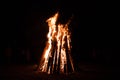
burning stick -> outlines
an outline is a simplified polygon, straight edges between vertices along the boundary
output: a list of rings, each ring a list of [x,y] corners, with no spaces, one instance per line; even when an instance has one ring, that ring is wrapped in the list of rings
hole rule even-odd
[[[57,72],[60,73],[68,73],[68,68],[70,65],[73,72],[74,70],[74,68],[72,60],[70,53],[71,53],[71,43],[70,45],[71,41],[70,36],[71,34],[68,28],[68,26],[71,20],[69,20],[67,24],[63,25],[64,24],[60,24],[56,25],[56,22],[59,15],[57,12],[54,16],[49,18],[46,22],[48,22],[49,30],[48,34],[47,35],[48,40],[46,44],[46,46],[44,50],[43,55],[41,59],[42,59],[39,66],[39,71],[43,72],[47,72],[48,74]],[[72,15],[71,19],[73,17]]]

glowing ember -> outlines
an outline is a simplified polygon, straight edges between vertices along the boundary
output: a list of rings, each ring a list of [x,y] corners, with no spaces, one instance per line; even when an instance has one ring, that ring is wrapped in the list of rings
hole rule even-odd
[[[41,59],[42,59],[39,66],[39,71],[43,72],[47,72],[48,74],[57,72],[62,73],[66,73],[70,72],[67,70],[71,69],[73,72],[74,70],[72,59],[70,55],[71,51],[71,43],[70,45],[71,41],[70,36],[71,34],[69,30],[68,31],[68,26],[70,22],[69,20],[68,23],[64,25],[62,24],[60,24],[56,25],[56,22],[59,14],[57,13],[52,17],[51,17],[45,21],[47,22],[49,27],[49,31],[47,35],[48,40]]]

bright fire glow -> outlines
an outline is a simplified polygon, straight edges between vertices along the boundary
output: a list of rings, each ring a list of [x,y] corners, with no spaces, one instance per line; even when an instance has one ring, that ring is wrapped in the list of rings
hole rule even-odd
[[[69,67],[70,65],[73,72],[74,70],[72,59],[70,55],[71,51],[71,37],[70,39],[71,34],[68,28],[69,20],[68,23],[63,25],[64,24],[56,24],[56,22],[58,18],[59,14],[57,13],[52,17],[51,17],[45,21],[47,22],[49,27],[49,31],[47,35],[48,42],[47,40],[46,46],[43,52],[42,58],[40,59],[42,59],[39,66],[39,70],[43,72],[47,72],[48,74],[53,73],[59,71],[57,72],[63,73],[67,73],[68,69],[68,65]],[[70,64],[68,64],[68,59],[69,61]]]

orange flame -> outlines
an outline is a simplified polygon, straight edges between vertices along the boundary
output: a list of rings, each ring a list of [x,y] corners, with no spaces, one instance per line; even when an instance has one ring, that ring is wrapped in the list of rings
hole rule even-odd
[[[70,42],[71,44],[70,34],[71,34],[69,30],[68,31],[68,26],[69,22],[66,24],[65,25],[61,24],[56,25],[56,22],[58,18],[59,14],[57,13],[52,17],[51,17],[45,21],[47,22],[49,27],[49,31],[47,35],[48,40],[45,48],[43,54],[39,69],[41,70],[39,71],[46,72],[49,74],[54,72],[54,70],[58,70],[59,67],[59,71],[62,73],[66,72],[65,71],[65,67],[66,69],[67,71],[67,54],[66,56],[67,52],[70,60],[70,61],[73,72],[74,70],[72,59],[70,55],[71,49],[71,47]]]

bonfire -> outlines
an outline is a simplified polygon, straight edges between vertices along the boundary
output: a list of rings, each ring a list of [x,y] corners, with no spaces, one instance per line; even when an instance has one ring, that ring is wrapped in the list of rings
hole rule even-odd
[[[46,43],[46,47],[44,49],[40,62],[39,66],[38,71],[43,72],[47,72],[48,74],[59,73],[65,73],[74,72],[74,68],[73,61],[71,55],[71,47],[72,49],[71,42],[71,33],[68,26],[70,23],[71,19],[69,20],[68,21],[66,24],[58,24],[56,23],[59,16],[59,15],[58,11],[55,15],[46,20],[46,23],[47,21],[49,27],[49,31],[47,35],[47,39],[48,39]]]

